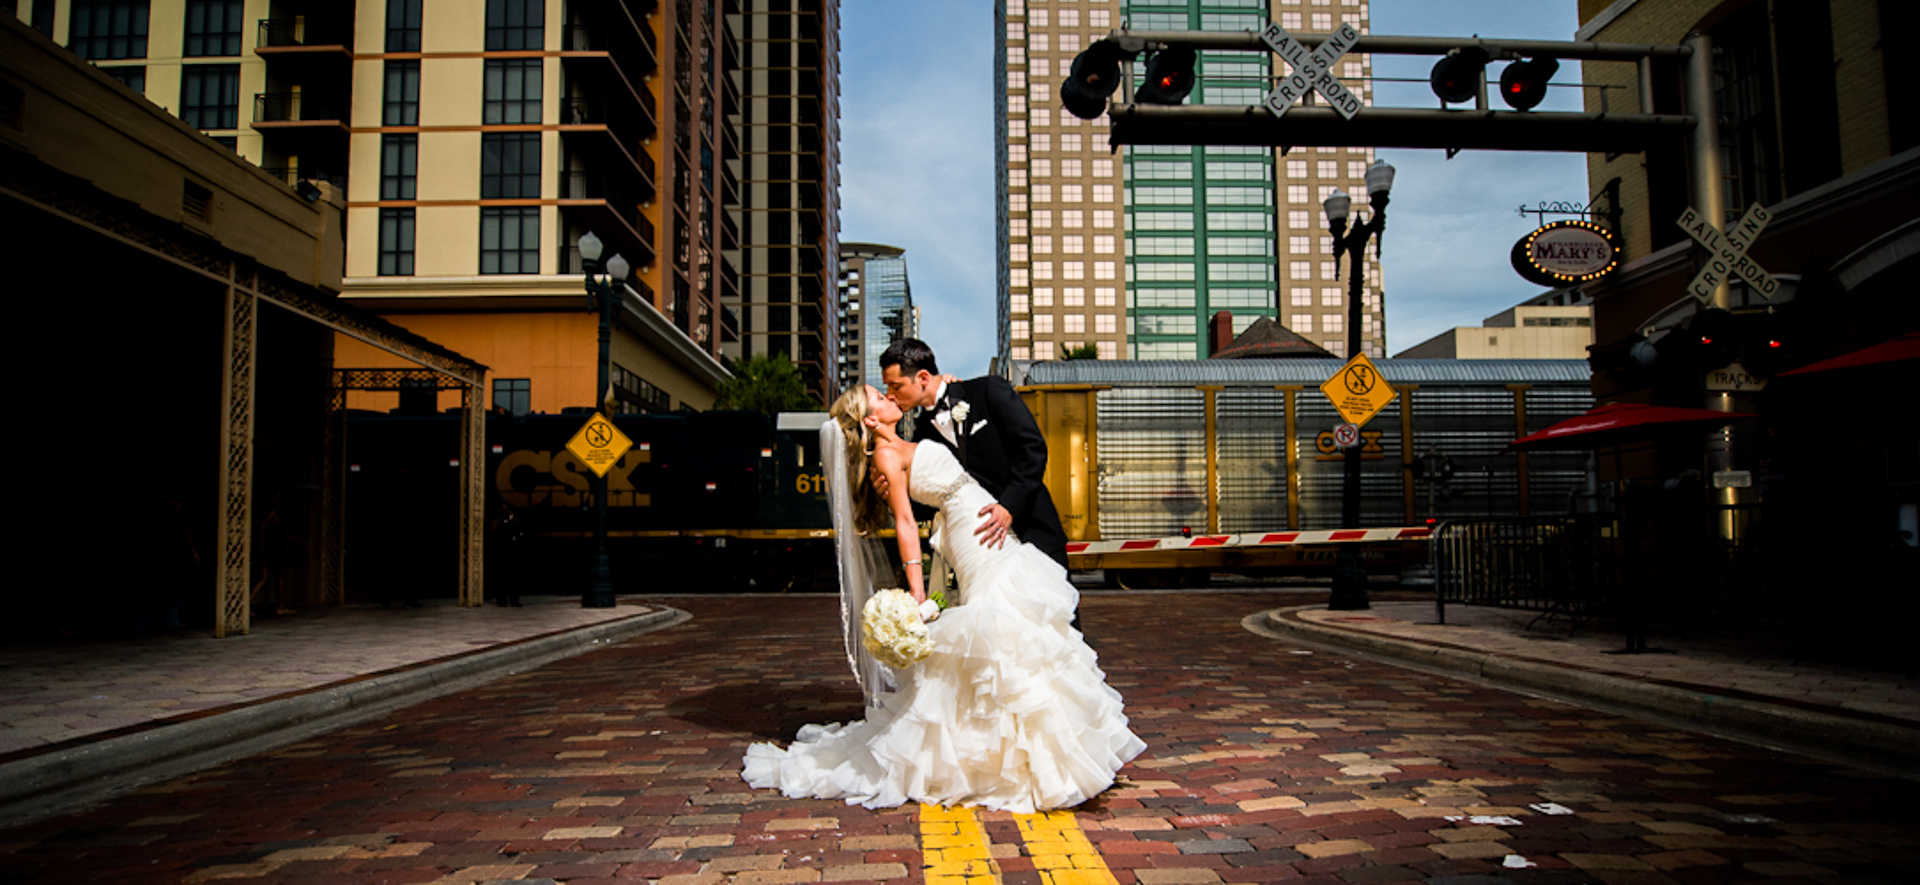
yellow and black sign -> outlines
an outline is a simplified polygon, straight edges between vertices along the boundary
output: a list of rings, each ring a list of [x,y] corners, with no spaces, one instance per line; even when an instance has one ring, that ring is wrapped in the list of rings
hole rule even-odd
[[[596,412],[592,417],[567,443],[566,448],[584,463],[596,476],[603,477],[616,464],[632,445],[632,441],[601,413]]]
[[[1344,420],[1355,425],[1364,425],[1393,399],[1397,392],[1385,382],[1374,365],[1364,353],[1358,353],[1343,366],[1334,376],[1320,386],[1320,390],[1329,398]]]

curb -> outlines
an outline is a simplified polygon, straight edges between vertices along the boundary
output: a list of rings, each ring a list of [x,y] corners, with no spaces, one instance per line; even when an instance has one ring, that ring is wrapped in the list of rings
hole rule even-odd
[[[664,607],[634,616],[534,637],[441,660],[417,664],[229,710],[173,722],[0,765],[0,827],[11,827],[37,820],[156,781],[183,775],[310,737],[655,630],[673,626],[691,619],[685,611]]]
[[[1890,770],[1911,777],[1920,775],[1920,728],[1855,716],[1848,713],[1713,693],[1712,689],[1680,686],[1514,656],[1389,637],[1358,630],[1310,623],[1295,616],[1301,610],[1321,607],[1312,605],[1275,609],[1249,616],[1244,623],[1256,632],[1285,636],[1364,652],[1427,670],[1476,678],[1500,687],[1525,690],[1636,714],[1649,715],[1708,732],[1722,734],[1753,742]]]

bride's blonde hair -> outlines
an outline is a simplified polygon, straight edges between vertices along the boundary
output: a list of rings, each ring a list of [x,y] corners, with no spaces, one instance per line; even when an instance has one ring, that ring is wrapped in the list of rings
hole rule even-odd
[[[837,422],[845,440],[847,475],[853,486],[849,497],[853,505],[854,526],[860,533],[870,535],[890,525],[890,513],[875,488],[870,473],[873,450],[876,443],[874,432],[863,422],[868,413],[868,387],[864,384],[847,389],[829,409],[830,416]]]

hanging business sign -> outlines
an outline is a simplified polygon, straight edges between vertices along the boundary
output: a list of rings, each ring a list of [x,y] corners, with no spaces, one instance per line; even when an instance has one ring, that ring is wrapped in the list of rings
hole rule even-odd
[[[1605,276],[1618,266],[1621,245],[1616,234],[1604,226],[1581,220],[1564,220],[1546,224],[1518,240],[1511,251],[1511,263],[1521,276],[1537,284],[1556,287],[1588,281]]]

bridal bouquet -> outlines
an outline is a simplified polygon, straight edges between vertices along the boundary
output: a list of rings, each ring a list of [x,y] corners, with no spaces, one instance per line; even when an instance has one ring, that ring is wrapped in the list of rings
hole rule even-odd
[[[864,606],[861,627],[863,646],[877,659],[895,669],[904,669],[927,657],[932,649],[930,634],[920,607],[905,590],[893,588],[878,591],[871,596]]]

